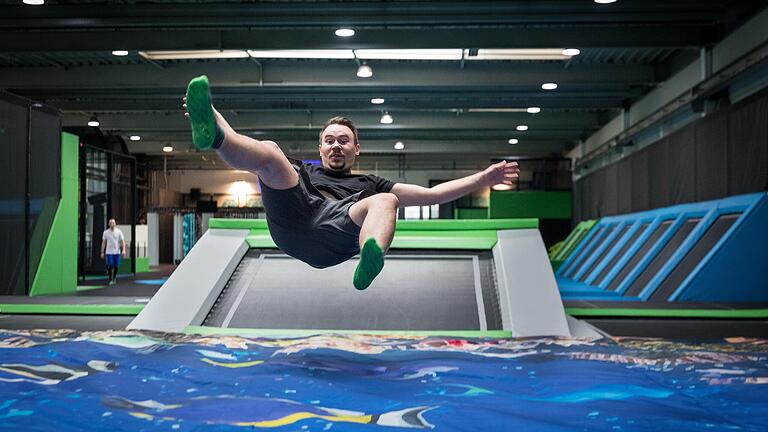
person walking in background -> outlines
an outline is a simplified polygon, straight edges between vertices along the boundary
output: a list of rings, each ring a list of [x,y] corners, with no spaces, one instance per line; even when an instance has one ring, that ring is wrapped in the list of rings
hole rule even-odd
[[[116,285],[116,278],[121,258],[126,255],[126,245],[122,231],[118,228],[114,218],[110,218],[108,222],[108,229],[105,230],[102,237],[101,252],[101,258],[105,260],[106,268],[109,279],[109,285]]]

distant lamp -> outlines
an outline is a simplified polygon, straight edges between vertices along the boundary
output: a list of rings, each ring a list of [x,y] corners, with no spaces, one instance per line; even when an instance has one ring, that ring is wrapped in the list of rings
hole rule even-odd
[[[499,191],[512,190],[513,188],[513,186],[508,184],[500,183],[502,184],[497,184],[492,186],[492,189],[495,190]]]
[[[382,116],[380,120],[380,123],[383,124],[392,124],[393,122],[393,117],[387,112],[385,112]]]
[[[91,127],[98,127],[100,124],[96,116],[92,116],[88,122],[87,125]]]
[[[340,28],[335,31],[336,36],[343,37],[349,37],[354,36],[355,32],[355,30],[354,29],[346,28]]]
[[[364,78],[368,78],[373,76],[373,72],[371,67],[364,62],[359,66],[359,67],[357,71],[357,77]]]

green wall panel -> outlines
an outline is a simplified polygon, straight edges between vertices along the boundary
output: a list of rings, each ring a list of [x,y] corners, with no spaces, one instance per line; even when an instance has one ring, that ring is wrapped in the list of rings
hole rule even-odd
[[[484,207],[470,207],[466,208],[456,207],[454,210],[454,219],[488,219],[488,208]]]
[[[145,273],[150,271],[149,266],[149,258],[136,258],[136,273]],[[121,260],[118,271],[119,274],[131,274],[130,264],[131,266],[131,258],[125,258]]]
[[[489,217],[493,219],[500,218],[527,218],[550,219],[571,219],[572,195],[570,191],[498,191],[492,190],[490,196]]]
[[[60,294],[64,293],[75,292],[77,284],[77,252],[78,180],[78,159],[79,141],[78,137],[67,133],[63,133],[61,143],[61,199],[56,210],[45,246],[30,289],[30,295]]]

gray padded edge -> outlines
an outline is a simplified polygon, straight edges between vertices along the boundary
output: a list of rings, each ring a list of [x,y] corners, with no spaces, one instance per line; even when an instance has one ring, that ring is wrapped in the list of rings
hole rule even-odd
[[[610,337],[610,335],[603,331],[582,320],[579,320],[567,314],[566,318],[572,337],[587,339],[597,339],[605,337]]]
[[[474,285],[476,297],[479,323],[480,331],[487,331],[488,328],[482,289],[481,282],[481,278],[479,264],[479,258],[475,256],[472,257],[474,277]]]
[[[201,324],[221,291],[248,249],[245,239],[249,230],[209,229],[198,241],[177,268],[136,318],[128,325],[127,329],[137,329],[167,332],[182,332],[186,326]]]
[[[571,336],[560,295],[543,241],[537,229],[499,231],[497,244],[493,247],[503,325],[503,329],[511,331],[514,337],[542,336]]]

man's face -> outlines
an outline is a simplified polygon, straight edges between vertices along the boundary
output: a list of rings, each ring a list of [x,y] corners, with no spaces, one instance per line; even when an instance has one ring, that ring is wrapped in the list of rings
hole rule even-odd
[[[108,227],[111,229],[115,227],[116,225],[116,223],[115,219],[109,219],[108,223]]]
[[[351,169],[360,151],[360,145],[356,144],[353,132],[349,127],[338,124],[331,124],[323,132],[319,150],[323,166],[327,170],[338,172],[349,172]]]

